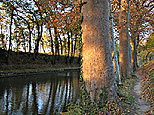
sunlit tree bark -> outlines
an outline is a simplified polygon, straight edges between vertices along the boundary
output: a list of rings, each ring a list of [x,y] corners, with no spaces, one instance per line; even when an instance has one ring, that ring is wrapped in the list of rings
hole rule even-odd
[[[134,34],[131,40],[132,48],[132,59],[133,71],[136,71],[137,69],[137,43],[135,35],[136,36],[135,34],[137,34],[135,31]]]
[[[83,61],[82,66],[83,64],[83,79],[85,83],[87,91],[90,92],[90,96],[92,101],[94,100],[94,92],[97,88],[98,89],[97,100],[99,99],[99,95],[103,92],[100,88],[105,88],[108,92],[108,99],[110,100],[117,101],[117,89],[114,77],[112,60],[111,47],[109,29],[109,23],[108,4],[108,0],[83,0],[82,2],[87,3],[83,5],[82,10],[83,15],[82,32],[83,32],[82,37],[83,47],[82,51]]]
[[[120,74],[122,78],[122,79],[128,77],[129,77],[129,49],[128,45],[127,32],[127,22],[126,24],[127,18],[126,10],[127,6],[127,0],[121,0],[120,13],[119,19],[120,27],[120,36],[119,40],[120,38],[119,51],[119,60]]]
[[[129,22],[130,8],[130,1],[126,2],[128,3],[128,7],[127,20],[127,34],[128,44],[129,52],[128,50],[129,54],[129,70],[130,74],[129,72],[130,76],[133,72],[132,59],[131,49],[130,40],[129,27]]]

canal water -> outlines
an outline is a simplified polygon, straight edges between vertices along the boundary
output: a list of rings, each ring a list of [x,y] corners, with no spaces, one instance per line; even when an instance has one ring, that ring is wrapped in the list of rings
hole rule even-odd
[[[60,112],[66,110],[67,105],[71,102],[75,102],[78,98],[79,94],[79,71],[66,71],[64,72],[58,72],[42,73],[34,75],[26,75],[7,78],[0,78],[0,115],[52,115],[56,110],[56,112]]]

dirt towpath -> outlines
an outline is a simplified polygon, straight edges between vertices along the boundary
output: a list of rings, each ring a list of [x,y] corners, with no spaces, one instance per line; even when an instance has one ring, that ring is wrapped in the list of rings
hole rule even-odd
[[[146,100],[141,97],[142,91],[141,92],[142,83],[141,85],[142,79],[141,81],[142,77],[141,77],[137,74],[136,73],[137,79],[136,77],[136,82],[134,88],[132,90],[132,94],[134,97],[134,103],[132,109],[130,113],[130,115],[147,115],[145,114],[147,110],[148,111],[152,109],[151,106],[150,108],[151,103],[146,101]]]

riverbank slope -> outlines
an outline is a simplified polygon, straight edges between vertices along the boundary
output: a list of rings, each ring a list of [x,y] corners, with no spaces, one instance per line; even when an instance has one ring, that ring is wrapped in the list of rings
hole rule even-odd
[[[79,57],[70,56],[60,55],[56,55],[40,54],[34,55],[34,53],[16,52],[11,51],[10,53],[9,60],[7,57],[8,52],[6,50],[0,49],[0,77],[11,76],[22,74],[34,74],[44,72],[57,71],[61,71],[73,69],[79,69],[80,64],[80,60]],[[7,63],[8,62],[10,63]]]

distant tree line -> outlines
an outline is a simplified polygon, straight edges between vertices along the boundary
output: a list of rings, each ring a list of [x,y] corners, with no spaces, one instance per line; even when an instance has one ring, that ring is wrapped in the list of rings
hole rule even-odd
[[[8,50],[8,59],[9,57],[9,52],[12,51],[19,52],[19,51],[32,53],[34,54],[34,58],[36,58],[38,53],[42,53],[54,56],[58,56],[62,55],[66,56],[66,61],[70,57],[73,59],[74,56],[79,57],[79,24],[80,26],[79,17],[79,2],[73,1],[52,1],[24,0],[4,0],[1,4],[1,12],[0,10],[1,15],[0,19],[1,41],[0,47],[3,49]]]

